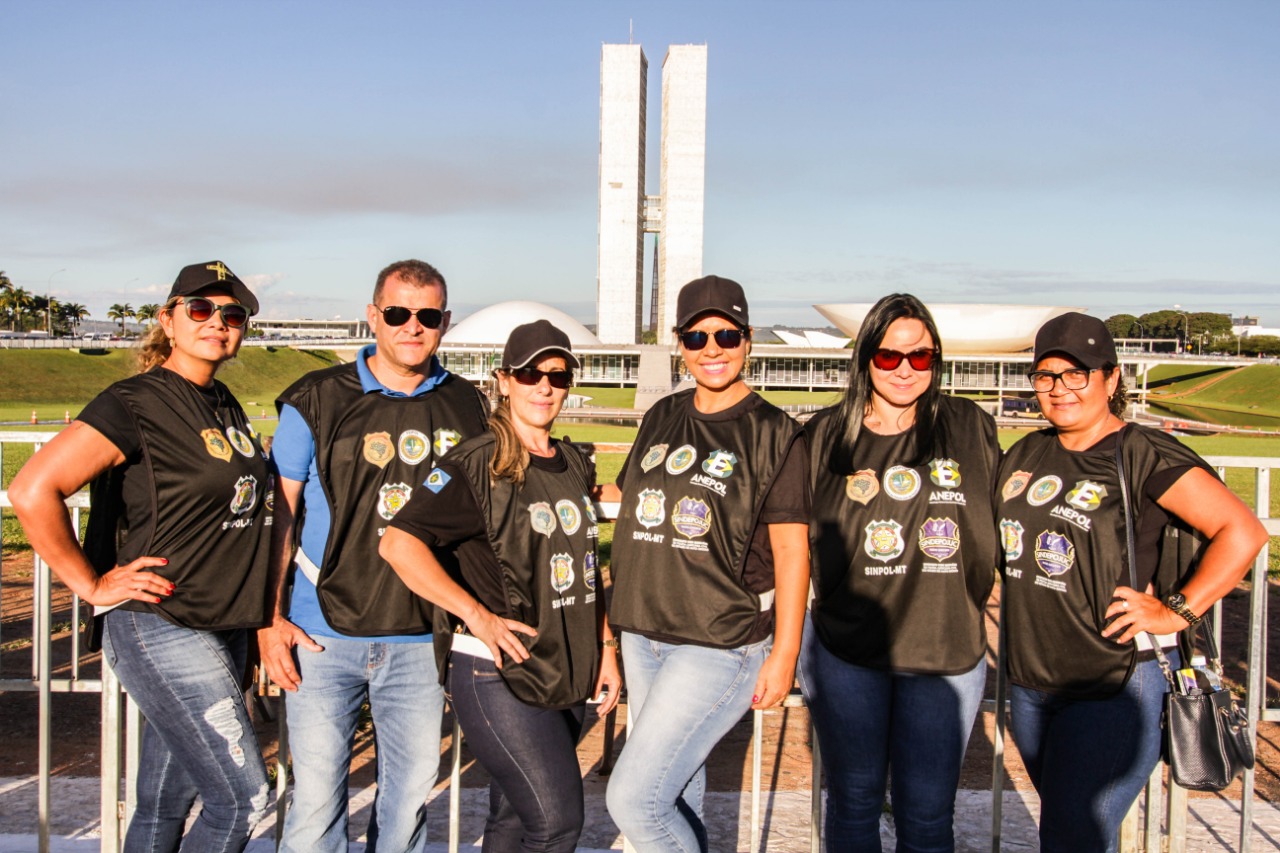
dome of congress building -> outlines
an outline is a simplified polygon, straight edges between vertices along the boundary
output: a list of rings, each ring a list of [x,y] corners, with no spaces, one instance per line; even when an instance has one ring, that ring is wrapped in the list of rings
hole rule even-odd
[[[517,326],[545,319],[565,333],[574,347],[598,347],[602,345],[598,338],[581,323],[559,309],[537,302],[516,300],[498,303],[474,312],[449,328],[441,343],[445,345],[504,345],[511,331]]]
[[[933,303],[927,305],[935,321],[946,355],[983,353],[988,354],[1021,352],[1033,348],[1035,335],[1041,325],[1053,318],[1071,311],[1086,311],[1081,307],[1033,305]],[[875,303],[840,303],[813,306],[845,334],[856,337],[864,318]]]

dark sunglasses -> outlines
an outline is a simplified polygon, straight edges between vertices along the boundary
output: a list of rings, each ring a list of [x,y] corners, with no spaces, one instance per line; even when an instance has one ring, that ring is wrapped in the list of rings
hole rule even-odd
[[[235,302],[219,305],[204,297],[186,297],[181,302],[189,319],[199,323],[208,322],[215,312],[221,313],[222,321],[229,328],[241,328],[245,326],[249,318],[250,314],[246,306]]]
[[[680,333],[679,338],[685,350],[700,350],[706,347],[709,339],[713,336],[719,348],[727,350],[735,349],[741,346],[743,339],[748,336],[745,329],[731,328],[718,330],[710,334],[705,331],[685,331]]]
[[[531,367],[521,367],[517,368],[510,368],[508,372],[519,384],[529,386],[537,386],[545,376],[553,389],[567,389],[571,387],[573,380],[573,374],[571,370],[544,371]]]
[[[436,329],[440,327],[443,321],[443,313],[440,309],[430,308],[423,308],[415,310],[400,306],[390,306],[379,309],[386,324],[393,327],[403,326],[408,322],[411,316],[416,316],[420,324],[426,329]]]
[[[931,370],[938,352],[933,349],[920,349],[907,353],[890,349],[880,348],[872,355],[872,363],[879,369],[887,371],[896,370],[905,357],[911,368],[917,371]]]

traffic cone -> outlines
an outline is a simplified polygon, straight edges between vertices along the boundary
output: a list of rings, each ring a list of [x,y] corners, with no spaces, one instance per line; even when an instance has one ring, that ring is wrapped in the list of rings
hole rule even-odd
[[[38,424],[37,411],[33,409],[31,416],[31,424]]]

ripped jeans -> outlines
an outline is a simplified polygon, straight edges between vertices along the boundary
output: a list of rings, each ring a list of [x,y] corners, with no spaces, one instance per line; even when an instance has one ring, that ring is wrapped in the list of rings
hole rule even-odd
[[[239,684],[247,649],[246,630],[207,632],[176,626],[156,614],[117,609],[105,614],[103,656],[148,721],[143,731],[137,785],[137,807],[126,836],[124,853],[171,853],[178,850],[205,853],[244,850],[253,827],[266,812],[269,788],[266,771]],[[182,832],[197,795],[202,801],[202,811],[184,839]]]

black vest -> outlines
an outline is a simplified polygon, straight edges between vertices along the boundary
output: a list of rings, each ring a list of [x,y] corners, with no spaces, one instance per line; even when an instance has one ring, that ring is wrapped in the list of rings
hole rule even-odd
[[[1004,556],[1004,588],[1008,670],[1011,680],[1023,686],[1071,697],[1088,698],[1113,695],[1125,685],[1137,656],[1134,644],[1121,645],[1101,635],[1116,586],[1129,584],[1123,505],[1113,450],[1069,451],[1062,447],[1054,430],[1048,428],[1024,437],[1007,452],[998,477],[999,528]],[[1193,452],[1165,435],[1133,425],[1125,428],[1125,461],[1135,505],[1135,530],[1141,523],[1144,481],[1162,466],[1205,465]],[[1153,580],[1156,596],[1163,598],[1177,580],[1163,564]]]
[[[310,373],[285,391],[276,402],[278,408],[287,403],[296,409],[310,428],[315,444],[318,475],[330,508],[331,524],[317,585],[318,599],[328,623],[340,633],[355,636],[387,636],[431,632],[431,606],[411,592],[378,553],[379,540],[386,526],[430,472],[433,458],[442,456],[461,441],[486,431],[488,407],[478,389],[452,373],[430,392],[413,398],[363,392],[356,364],[350,363]]]
[[[102,393],[115,395],[131,413],[142,443],[142,461],[111,469],[93,483],[85,551],[99,575],[142,556],[166,557],[168,564],[148,569],[174,582],[176,593],[157,604],[129,601],[122,608],[153,612],[180,626],[203,630],[255,628],[265,624],[264,596],[267,576],[273,484],[267,459],[241,407],[222,383],[216,383],[220,404],[215,410],[194,385],[176,373],[161,367],[116,383]],[[150,495],[149,507],[127,507],[119,501],[126,479],[142,478]],[[132,536],[128,521],[145,516],[155,519],[153,524],[135,523]]]
[[[837,656],[859,666],[906,672],[956,674],[972,670],[986,649],[983,609],[992,587],[998,562],[992,495],[999,453],[994,420],[969,401],[944,396],[939,402],[939,428],[946,441],[927,462],[914,466],[914,432],[884,437],[861,431],[850,471],[833,472],[829,469],[831,409],[816,415],[809,423],[813,496],[811,531],[813,583],[816,595],[812,608],[813,625],[824,646]]]
[[[530,465],[520,490],[507,480],[491,481],[489,466],[494,450],[494,436],[487,434],[462,444],[448,459],[465,473],[485,522],[487,537],[501,568],[506,607],[499,615],[535,627],[538,635],[515,634],[528,649],[531,657],[519,665],[505,655],[499,672],[514,694],[525,703],[548,708],[563,708],[586,701],[594,687],[599,667],[597,603],[597,520],[589,496],[594,484],[593,466],[584,455],[570,444],[559,444],[569,469],[555,474]],[[461,623],[452,618],[450,627],[456,630]]]
[[[610,621],[614,628],[654,638],[721,648],[742,646],[761,617],[758,594],[767,590],[746,590],[742,577],[748,549],[768,492],[800,428],[787,414],[763,400],[744,416],[728,420],[700,416],[693,407],[693,389],[663,398],[645,415],[626,467],[620,510],[612,546]]]

